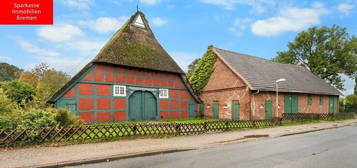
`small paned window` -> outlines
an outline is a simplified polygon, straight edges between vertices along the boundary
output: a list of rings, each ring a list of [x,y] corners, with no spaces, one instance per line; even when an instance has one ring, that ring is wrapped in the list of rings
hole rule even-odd
[[[320,95],[319,100],[320,105],[323,105],[323,96],[321,96]]]
[[[307,102],[308,100],[308,105],[312,105],[312,95],[308,95],[308,99]]]
[[[168,98],[169,96],[168,89],[159,89],[159,98]]]
[[[114,85],[113,88],[113,96],[126,96],[126,86],[120,85]]]

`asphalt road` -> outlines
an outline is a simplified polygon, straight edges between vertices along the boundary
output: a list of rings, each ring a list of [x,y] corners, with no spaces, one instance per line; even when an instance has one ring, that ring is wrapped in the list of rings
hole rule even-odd
[[[196,168],[274,168],[353,168],[357,167],[357,126],[345,127],[304,134],[294,135],[271,139],[263,139],[244,143],[226,144],[211,148],[166,154],[126,159],[109,162],[77,166],[88,168],[186,168],[191,167]]]

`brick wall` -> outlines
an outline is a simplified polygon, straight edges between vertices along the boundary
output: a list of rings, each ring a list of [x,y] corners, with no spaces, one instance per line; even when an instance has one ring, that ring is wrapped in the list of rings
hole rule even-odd
[[[235,75],[220,59],[218,59],[214,65],[214,70],[211,76],[200,97],[204,103],[205,107],[204,112],[205,112],[205,116],[209,117],[213,117],[213,108],[212,103],[216,100],[219,104],[219,119],[232,119],[231,111],[231,107],[232,101],[238,101],[240,105],[240,119],[248,120],[250,117],[250,98],[249,91],[247,87],[242,80]]]
[[[276,92],[258,92],[260,93],[250,91],[243,81],[218,58],[214,66],[214,70],[200,97],[205,104],[204,111],[206,117],[213,117],[213,102],[219,102],[219,119],[232,119],[231,108],[232,101],[238,101],[240,104],[240,120],[256,119],[259,120],[266,118],[265,102],[268,100],[272,100],[272,117],[277,117],[276,108]],[[329,96],[323,96],[323,104],[320,106],[320,95],[312,95],[312,104],[308,106],[307,100],[308,94],[298,94],[298,113],[327,113],[329,110]],[[278,116],[281,117],[284,110],[284,93],[279,93],[279,103]]]
[[[276,93],[274,92],[260,92],[257,94],[253,94],[252,97],[252,106],[251,104],[252,112],[252,119],[261,120],[265,119],[266,116],[264,115],[266,114],[265,109],[265,102],[268,100],[272,100],[272,117],[277,117],[276,108]],[[284,94],[280,93],[279,94],[278,100],[279,102],[279,106],[278,110],[279,112],[278,116],[280,117],[284,111]]]

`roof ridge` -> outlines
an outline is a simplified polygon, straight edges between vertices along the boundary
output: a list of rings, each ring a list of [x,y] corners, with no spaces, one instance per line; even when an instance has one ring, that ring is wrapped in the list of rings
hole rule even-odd
[[[289,66],[293,66],[301,68],[301,67],[306,69],[306,68],[299,65],[285,63],[275,62],[271,60],[264,58],[252,55],[241,53],[238,52],[225,49],[220,49],[222,48],[213,47],[216,49],[221,50],[235,54],[237,54],[243,56],[249,57],[251,58],[255,58],[260,60],[265,61],[276,64],[286,65]]]

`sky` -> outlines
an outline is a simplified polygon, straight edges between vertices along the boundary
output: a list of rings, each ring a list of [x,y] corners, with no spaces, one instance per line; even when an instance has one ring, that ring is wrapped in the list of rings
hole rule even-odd
[[[0,25],[0,62],[7,62],[23,69],[28,70],[38,64],[43,62],[58,70],[61,70],[71,75],[75,74],[87,63],[94,58],[100,49],[131,15],[135,14],[137,4],[146,17],[158,40],[165,49],[183,69],[187,71],[187,65],[195,59],[201,57],[206,50],[208,45],[212,45],[216,47],[269,59],[275,57],[277,52],[287,50],[287,43],[293,40],[297,33],[313,26],[331,26],[335,24],[346,28],[351,35],[357,35],[357,1],[353,0],[254,0],[54,0],[54,25],[24,25],[18,26]],[[345,89],[344,94],[351,94],[354,86],[354,80],[345,77]]]

